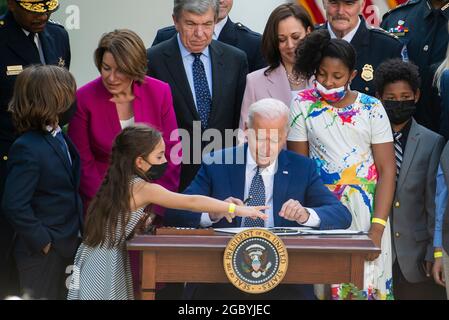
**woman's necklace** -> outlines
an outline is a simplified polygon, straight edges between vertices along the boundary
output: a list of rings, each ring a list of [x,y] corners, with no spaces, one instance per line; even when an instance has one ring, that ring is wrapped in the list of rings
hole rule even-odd
[[[302,87],[305,81],[306,80],[296,74],[295,72],[289,73],[287,71],[287,78],[291,86],[296,87]]]

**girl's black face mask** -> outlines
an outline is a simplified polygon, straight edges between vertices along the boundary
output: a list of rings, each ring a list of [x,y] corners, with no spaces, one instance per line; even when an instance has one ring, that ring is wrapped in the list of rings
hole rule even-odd
[[[148,162],[147,163],[151,165],[151,168],[147,171],[145,173],[146,178],[150,180],[157,180],[161,178],[164,174],[167,168],[168,164],[168,162],[163,163],[158,165],[152,164]]]
[[[410,120],[416,111],[415,100],[398,101],[388,100],[382,100],[383,104],[386,110],[386,112],[389,118],[390,122],[397,125],[401,124]]]

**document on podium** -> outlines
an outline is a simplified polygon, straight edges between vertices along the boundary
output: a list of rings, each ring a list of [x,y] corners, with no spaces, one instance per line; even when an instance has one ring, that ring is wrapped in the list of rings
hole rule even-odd
[[[261,229],[265,229],[278,235],[298,235],[302,236],[311,235],[367,235],[367,232],[350,230],[343,229],[325,230],[318,230],[307,227],[274,227],[272,228],[259,228]],[[253,228],[218,228],[213,230],[217,232],[232,234],[236,234]]]

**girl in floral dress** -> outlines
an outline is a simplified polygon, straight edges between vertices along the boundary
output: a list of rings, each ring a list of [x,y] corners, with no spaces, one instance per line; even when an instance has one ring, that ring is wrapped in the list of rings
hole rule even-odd
[[[307,36],[298,48],[298,59],[295,67],[298,74],[308,78],[315,76],[314,88],[300,92],[294,101],[291,110],[291,128],[288,140],[288,148],[315,160],[323,180],[328,187],[352,213],[353,221],[350,229],[367,232],[375,245],[381,249],[381,255],[370,255],[365,263],[364,288],[356,288],[351,284],[332,285],[332,299],[393,299],[392,288],[392,266],[390,228],[388,218],[393,198],[395,186],[395,163],[392,133],[388,118],[380,101],[370,96],[351,90],[349,86],[356,73],[355,67],[356,53],[352,46],[344,40],[331,39],[327,30],[318,30]]]

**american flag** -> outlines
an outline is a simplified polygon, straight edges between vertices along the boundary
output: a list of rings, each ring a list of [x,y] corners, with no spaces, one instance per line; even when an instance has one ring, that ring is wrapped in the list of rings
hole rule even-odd
[[[363,15],[369,24],[377,27],[380,24],[383,14],[408,0],[365,0],[365,6],[363,10]],[[315,24],[319,24],[325,22],[325,13],[322,0],[297,0],[296,2],[304,7],[308,11],[312,18]]]

